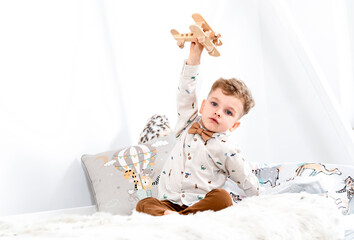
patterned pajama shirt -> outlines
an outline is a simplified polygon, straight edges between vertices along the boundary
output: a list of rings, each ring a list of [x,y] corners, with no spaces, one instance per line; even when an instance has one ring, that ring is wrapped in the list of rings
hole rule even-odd
[[[247,196],[258,195],[259,191],[259,183],[257,177],[252,173],[251,169],[241,154],[240,150],[228,140],[229,132],[214,133],[211,139],[205,143],[199,134],[189,134],[188,130],[195,121],[201,123],[201,118],[198,114],[198,107],[196,93],[196,84],[198,76],[199,66],[192,66],[184,64],[180,79],[177,95],[177,103],[178,119],[175,131],[176,137],[176,143],[162,170],[159,185],[159,194],[158,198],[161,200],[168,200],[176,204],[190,206],[204,198],[207,193],[215,189],[223,187],[228,177],[235,181]]]

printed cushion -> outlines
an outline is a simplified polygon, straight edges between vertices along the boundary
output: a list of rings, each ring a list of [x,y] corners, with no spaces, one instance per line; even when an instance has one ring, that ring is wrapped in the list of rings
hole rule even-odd
[[[320,194],[328,198],[332,198],[340,211],[344,214],[352,214],[354,211],[353,207],[354,185],[354,166],[316,163],[275,163],[269,164],[251,163],[253,172],[258,178],[263,190],[261,194],[270,194],[289,193],[306,192],[316,194]],[[241,201],[245,196],[244,192],[229,178],[224,188],[229,192],[235,203]]]
[[[175,138],[173,134],[155,139],[148,143],[132,146],[117,150],[100,153],[93,155],[83,155],[81,159],[91,186],[92,193],[95,200],[98,211],[108,212],[114,214],[127,215],[131,214],[137,203],[141,199],[148,197],[157,197],[157,185],[159,181],[159,176],[164,163],[175,142]]]
[[[139,142],[139,144],[143,143],[147,143],[151,141],[155,138],[157,138],[169,135],[172,131],[170,127],[169,121],[167,117],[164,115],[160,115],[154,114],[148,121],[140,135]]]

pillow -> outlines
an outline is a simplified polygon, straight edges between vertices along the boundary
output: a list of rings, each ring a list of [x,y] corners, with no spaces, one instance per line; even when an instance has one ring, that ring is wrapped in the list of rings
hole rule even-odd
[[[143,143],[147,143],[154,139],[154,138],[158,138],[164,136],[166,136],[172,132],[169,122],[168,118],[164,115],[160,115],[154,114],[148,121],[140,135],[139,139],[139,144]]]
[[[164,163],[175,143],[175,137],[173,133],[169,135],[152,140],[148,143],[105,152],[92,155],[83,155],[81,159],[86,173],[94,200],[99,211],[109,212],[113,214],[130,215],[134,209],[139,200],[148,197],[157,197],[157,187],[159,180],[159,176]]]
[[[354,190],[354,167],[348,165],[313,163],[292,163],[274,163],[270,164],[250,163],[253,172],[257,177],[262,187],[262,192],[260,193],[264,195],[271,194],[304,192],[322,195],[333,200],[340,211],[344,214],[353,214]],[[245,196],[244,192],[229,178],[224,188],[229,192],[235,203],[242,200]]]

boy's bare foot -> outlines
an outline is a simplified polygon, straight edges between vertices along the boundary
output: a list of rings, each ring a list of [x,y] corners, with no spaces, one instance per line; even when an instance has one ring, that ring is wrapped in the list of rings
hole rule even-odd
[[[164,212],[164,215],[177,214],[179,214],[175,211],[167,210]]]

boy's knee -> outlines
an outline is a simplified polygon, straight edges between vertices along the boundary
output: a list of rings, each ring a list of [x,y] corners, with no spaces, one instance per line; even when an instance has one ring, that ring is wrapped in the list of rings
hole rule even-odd
[[[229,193],[224,189],[217,188],[219,189],[215,189],[209,192],[207,195],[211,195],[218,196],[222,197],[229,196]]]
[[[146,198],[139,200],[136,206],[136,211],[139,212],[143,212],[144,206],[146,203],[147,202],[149,202],[152,198],[153,197],[149,197],[147,198]]]
[[[218,199],[218,201],[223,202],[224,202],[226,206],[232,206],[233,204],[233,203],[232,199],[230,195],[226,190],[222,189],[215,189],[213,190],[206,195],[210,194],[214,196],[214,197]]]

